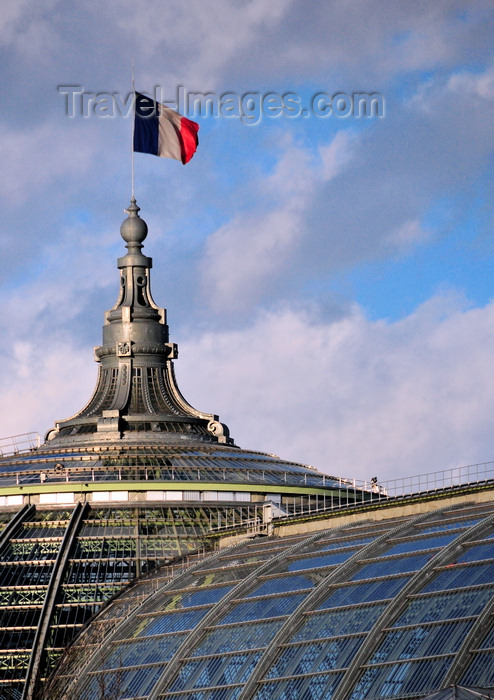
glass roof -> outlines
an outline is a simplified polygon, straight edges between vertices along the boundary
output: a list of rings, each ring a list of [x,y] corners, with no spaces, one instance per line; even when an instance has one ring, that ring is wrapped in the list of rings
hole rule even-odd
[[[172,581],[162,585],[115,626],[95,653],[76,654],[85,647],[84,636],[62,665],[47,692],[72,695],[80,700],[99,700],[102,686],[110,688],[115,700],[134,697],[152,700],[187,698],[219,700],[325,698],[345,699],[421,697],[462,679],[480,680],[494,688],[494,618],[489,612],[494,586],[492,533],[494,505],[449,509],[414,518],[382,523],[373,536],[369,524],[347,525],[343,540],[341,530],[322,531],[311,536],[247,544],[219,552]],[[448,534],[430,535],[432,524],[444,516],[454,525]],[[478,647],[464,646],[475,630]],[[253,546],[260,555],[265,546],[267,557],[252,556]],[[85,634],[91,641],[91,625]]]
[[[93,481],[100,482],[117,480],[138,481],[210,482],[294,486],[309,486],[330,489],[338,488],[348,491],[354,488],[350,482],[327,475],[300,464],[285,461],[271,455],[227,447],[202,445],[191,450],[187,445],[112,443],[96,443],[75,448],[56,450],[48,443],[29,452],[0,458],[0,485],[39,483],[39,476],[42,471],[51,482]]]

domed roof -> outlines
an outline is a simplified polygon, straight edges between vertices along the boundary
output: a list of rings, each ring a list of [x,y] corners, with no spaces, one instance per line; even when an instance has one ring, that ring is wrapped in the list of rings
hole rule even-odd
[[[161,467],[160,478],[166,481],[166,474],[174,481],[261,483],[265,485],[339,487],[343,481],[319,473],[314,468],[285,461],[273,455],[243,450],[234,443],[227,427],[216,414],[202,412],[192,407],[181,394],[175,379],[174,362],[178,355],[177,345],[170,342],[165,309],[157,306],[152,299],[150,284],[151,259],[142,254],[142,243],[147,235],[148,227],[139,215],[139,209],[133,197],[121,229],[128,253],[117,261],[120,274],[120,294],[115,306],[106,312],[103,330],[103,344],[95,349],[95,358],[100,366],[96,388],[87,405],[71,418],[56,423],[55,428],[48,432],[46,443],[33,454],[15,460],[15,470],[38,468],[39,459],[45,460],[45,470],[58,463],[60,472],[83,467],[81,460],[93,455],[92,470],[126,467],[128,475],[133,464],[145,467]],[[130,479],[141,479],[138,474]]]

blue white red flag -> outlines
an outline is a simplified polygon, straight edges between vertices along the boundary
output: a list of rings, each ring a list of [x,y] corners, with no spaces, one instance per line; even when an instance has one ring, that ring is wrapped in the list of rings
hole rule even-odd
[[[199,125],[160,103],[140,93],[136,93],[135,106],[134,140],[133,151],[181,160],[183,164],[189,162],[197,149]]]

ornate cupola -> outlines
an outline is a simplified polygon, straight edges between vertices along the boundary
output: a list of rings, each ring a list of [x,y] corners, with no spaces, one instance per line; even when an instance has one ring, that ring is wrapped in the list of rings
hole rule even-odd
[[[177,344],[170,343],[165,309],[157,307],[151,296],[150,281],[151,259],[141,252],[149,228],[139,214],[139,208],[134,197],[127,211],[128,216],[121,225],[120,232],[126,244],[127,254],[117,260],[120,273],[120,293],[116,305],[106,313],[103,329],[103,344],[95,349],[95,358],[100,365],[96,388],[87,406],[68,420],[57,422],[47,436],[47,440],[78,442],[81,438],[86,441],[91,434],[100,441],[106,437],[110,440],[157,440],[186,440],[234,445],[227,427],[218,421],[218,416],[196,410],[184,399],[176,383],[173,361],[178,355]]]

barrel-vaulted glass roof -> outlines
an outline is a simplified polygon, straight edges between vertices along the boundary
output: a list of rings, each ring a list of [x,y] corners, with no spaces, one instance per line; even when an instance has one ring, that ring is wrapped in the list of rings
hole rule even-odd
[[[44,698],[76,697],[80,700],[97,700],[107,696],[119,700],[248,700],[296,700],[422,697],[453,684],[494,687],[494,503],[481,505],[463,504],[415,516],[377,522],[363,522],[304,535],[254,541],[216,553],[173,579],[146,590],[144,600],[136,594],[137,605],[128,604],[123,618],[118,596],[103,613],[104,619],[96,618],[63,660]]]

